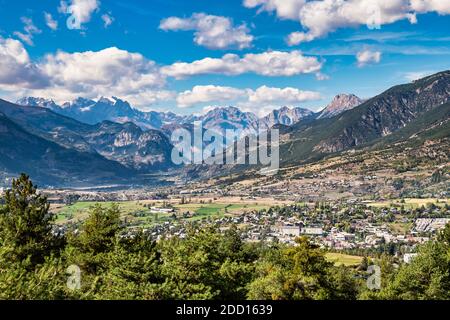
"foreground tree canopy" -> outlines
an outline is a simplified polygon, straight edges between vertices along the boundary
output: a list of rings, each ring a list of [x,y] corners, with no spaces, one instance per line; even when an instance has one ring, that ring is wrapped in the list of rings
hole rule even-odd
[[[89,217],[79,226],[63,235],[58,233],[46,198],[39,194],[27,175],[21,175],[6,193],[3,205],[0,209],[0,299],[239,299],[275,299],[279,300],[304,299],[450,299],[450,226],[446,227],[437,241],[432,241],[420,247],[418,256],[409,264],[403,264],[396,268],[387,256],[380,261],[382,272],[382,290],[370,291],[365,284],[368,259],[364,259],[360,268],[337,267],[326,260],[324,251],[314,245],[306,238],[298,238],[296,246],[251,244],[242,242],[238,229],[233,227],[222,233],[217,228],[190,229],[186,238],[162,239],[156,243],[140,232],[130,236],[124,236],[125,226],[121,223],[118,205],[107,208],[96,206],[91,208]]]

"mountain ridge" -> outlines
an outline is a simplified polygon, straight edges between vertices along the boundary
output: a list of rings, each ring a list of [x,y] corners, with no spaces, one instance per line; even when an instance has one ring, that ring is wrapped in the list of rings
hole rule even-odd
[[[316,158],[318,156],[343,151],[388,135],[402,128],[422,114],[448,102],[450,98],[450,71],[444,71],[412,83],[396,86],[389,89],[377,96],[368,100],[362,104],[333,118],[319,119],[311,123],[299,123],[293,126],[290,133],[289,142],[282,147],[283,157],[285,162],[303,161]]]
[[[131,169],[140,170],[153,170],[167,169],[173,166],[170,160],[172,145],[168,138],[158,130],[143,130],[135,124],[130,122],[122,124],[105,121],[95,125],[89,125],[56,113],[48,109],[21,106],[0,100],[0,112],[33,134],[37,135],[44,139],[54,142],[66,148],[71,148],[81,152],[96,153],[110,160],[116,161]]]
[[[131,171],[118,163],[117,162],[108,160],[99,155],[86,152],[80,152],[73,149],[64,148],[58,144],[35,135],[25,130],[19,125],[11,120],[4,114],[0,112],[0,153],[0,171],[15,175],[25,172],[32,175],[40,183],[50,185],[65,185],[69,186],[78,185],[90,185],[96,183],[119,181],[123,181],[130,176]]]
[[[234,129],[242,131],[264,129],[268,129],[276,125],[292,125],[307,118],[309,118],[319,115],[310,110],[299,107],[290,107],[284,106],[273,110],[264,117],[258,117],[255,113],[243,111],[237,107],[233,106],[221,107],[216,107],[208,111],[201,115],[178,115],[172,112],[165,112],[151,111],[147,112],[141,111],[133,107],[127,102],[115,97],[109,98],[102,97],[96,101],[79,97],[73,101],[64,103],[60,106],[50,99],[35,97],[25,97],[20,99],[16,102],[18,105],[48,108],[56,113],[70,117],[84,123],[91,124],[96,124],[105,121],[111,121],[120,123],[131,122],[135,123],[143,129],[153,129],[166,131],[163,128],[178,127],[187,124],[191,124],[195,121],[203,121],[204,127],[208,129],[215,129],[220,131],[226,129]]]

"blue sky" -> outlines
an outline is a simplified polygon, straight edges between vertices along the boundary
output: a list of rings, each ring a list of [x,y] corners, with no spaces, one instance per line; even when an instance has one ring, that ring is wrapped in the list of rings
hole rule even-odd
[[[282,105],[307,107],[316,110],[326,105],[338,93],[353,93],[363,98],[371,97],[396,84],[408,82],[415,78],[450,68],[450,0],[393,0],[389,8],[383,0],[371,0],[374,6],[367,9],[363,4],[370,0],[318,1],[292,0],[198,0],[194,1],[178,0],[69,0],[64,3],[57,1],[18,1],[0,0],[0,73],[0,97],[14,100],[23,95],[36,95],[54,99],[60,102],[80,96],[95,98],[103,95],[124,98],[140,109],[170,110],[179,113],[197,113],[211,106],[238,105],[243,109],[260,113]],[[76,28],[68,28],[67,20],[74,16],[77,20]]]

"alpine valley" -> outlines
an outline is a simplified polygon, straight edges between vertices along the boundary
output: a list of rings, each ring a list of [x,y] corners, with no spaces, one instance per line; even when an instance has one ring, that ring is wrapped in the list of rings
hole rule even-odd
[[[127,102],[115,97],[92,100],[81,98],[59,105],[50,99],[27,97],[21,99],[15,104],[0,100],[0,174],[4,177],[14,176],[21,172],[29,172],[39,184],[53,187],[70,186],[90,187],[107,184],[146,185],[159,182],[148,177],[166,171],[171,177],[203,178],[233,173],[249,174],[253,169],[231,166],[219,168],[186,168],[174,165],[170,159],[172,148],[170,134],[177,127],[192,127],[193,121],[202,121],[204,128],[217,130],[234,129],[245,133],[246,130],[269,129],[275,126],[281,129],[282,136],[280,156],[283,168],[316,162],[331,155],[338,155],[352,150],[386,145],[391,146],[402,142],[421,138],[425,141],[446,141],[449,137],[450,71],[445,71],[408,84],[397,86],[365,101],[353,95],[340,94],[320,112],[315,113],[307,109],[282,107],[261,118],[250,112],[244,112],[234,106],[214,108],[202,115],[181,116],[170,112],[144,112],[134,108]]]

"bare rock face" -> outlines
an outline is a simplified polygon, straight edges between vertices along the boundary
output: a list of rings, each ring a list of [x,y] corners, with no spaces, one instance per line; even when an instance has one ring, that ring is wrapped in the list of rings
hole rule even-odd
[[[295,124],[306,118],[313,116],[315,114],[310,110],[302,108],[293,108],[283,107],[277,110],[274,110],[268,115],[260,120],[261,127],[266,128],[270,128],[276,125],[281,125],[290,126]]]
[[[353,94],[338,94],[333,100],[320,114],[317,119],[327,118],[331,118],[336,116],[348,110],[350,110],[362,104],[365,101]]]

